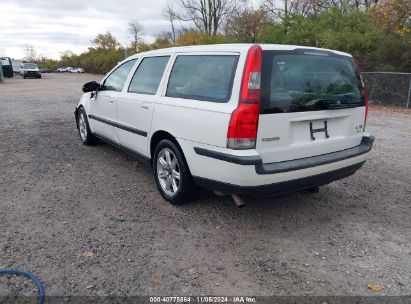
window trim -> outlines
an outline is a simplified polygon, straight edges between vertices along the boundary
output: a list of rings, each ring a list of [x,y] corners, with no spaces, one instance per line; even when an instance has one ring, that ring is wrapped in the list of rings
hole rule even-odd
[[[166,85],[164,89],[164,96],[169,98],[190,100],[203,101],[214,103],[229,103],[232,97],[233,89],[234,84],[241,55],[238,53],[204,53],[185,53],[175,54],[170,71],[168,72]],[[171,78],[174,68],[179,57],[188,57],[191,56],[195,57],[206,56],[214,56],[223,57],[228,56],[236,58],[232,69],[231,79],[229,85],[229,90],[226,99],[222,100],[216,100],[212,98],[194,95],[183,94],[181,95],[175,94],[177,95],[170,95],[168,92]]]
[[[156,96],[159,92],[162,86],[161,85],[167,71],[167,69],[171,61],[172,56],[170,54],[168,55],[146,56],[141,58],[138,59],[140,59],[136,68],[131,71],[130,74],[132,74],[130,79],[128,82],[128,84],[126,92],[127,93],[142,95]],[[144,61],[145,59],[152,58],[156,58],[159,57],[168,57],[168,60],[166,64],[161,78],[156,91],[154,94],[146,93],[142,93],[130,91],[130,87],[133,80],[139,68]]]
[[[134,67],[139,58],[132,58],[128,60],[123,62],[115,67],[108,73],[107,74],[103,80],[102,85],[103,88],[105,88],[105,84],[108,78],[116,71],[122,66],[130,62],[135,61],[125,81],[121,90],[107,90],[103,89],[102,91],[111,92],[122,92],[126,84],[132,70],[133,72],[134,68]]]

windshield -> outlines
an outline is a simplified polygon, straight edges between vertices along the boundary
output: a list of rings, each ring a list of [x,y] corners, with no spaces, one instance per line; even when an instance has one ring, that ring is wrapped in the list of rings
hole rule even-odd
[[[265,51],[263,55],[262,88],[262,113],[277,113],[324,110],[329,109],[338,109],[350,107],[364,106],[364,101],[361,81],[357,73],[351,57],[336,55],[330,52],[306,50],[296,50],[294,51]]]
[[[24,63],[23,66],[24,69],[36,69],[38,68],[37,64],[29,63]]]

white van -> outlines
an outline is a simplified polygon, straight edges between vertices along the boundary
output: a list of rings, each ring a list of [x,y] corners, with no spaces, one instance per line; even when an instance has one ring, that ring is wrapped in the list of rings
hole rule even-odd
[[[137,54],[126,59],[107,74],[101,83],[91,82],[84,85],[84,94],[75,110],[75,115],[81,141],[86,145],[94,143],[97,138],[114,145],[149,163],[153,167],[156,184],[163,197],[171,203],[178,204],[189,200],[199,186],[229,194],[239,195],[243,194],[273,196],[314,188],[351,175],[363,165],[373,144],[373,137],[365,133],[368,105],[365,89],[358,67],[351,55],[332,50],[290,45],[261,45],[235,44],[198,46],[164,49]]]

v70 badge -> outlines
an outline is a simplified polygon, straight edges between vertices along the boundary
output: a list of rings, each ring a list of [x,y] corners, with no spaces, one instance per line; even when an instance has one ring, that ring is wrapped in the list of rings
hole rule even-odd
[[[314,133],[320,133],[324,132],[327,139],[328,138],[330,137],[328,133],[327,122],[328,121],[324,121],[324,128],[320,128],[316,129],[313,128],[313,124],[314,123],[310,122],[310,130],[311,138],[312,140],[316,140],[315,136],[314,138]]]

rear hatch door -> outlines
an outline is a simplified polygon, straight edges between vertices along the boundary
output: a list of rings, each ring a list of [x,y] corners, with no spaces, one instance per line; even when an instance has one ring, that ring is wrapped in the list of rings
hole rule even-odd
[[[361,141],[364,127],[365,107],[365,98],[361,79],[355,67],[352,57],[341,55],[328,51],[305,49],[298,49],[286,51],[263,51],[262,90],[261,110],[260,114],[256,148],[264,163],[278,162],[314,156],[347,149],[359,145]]]

